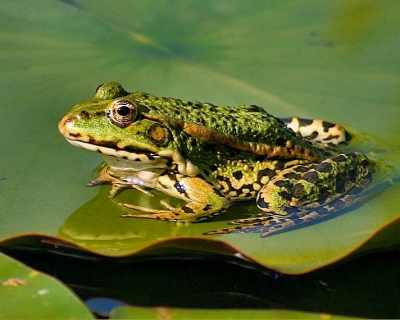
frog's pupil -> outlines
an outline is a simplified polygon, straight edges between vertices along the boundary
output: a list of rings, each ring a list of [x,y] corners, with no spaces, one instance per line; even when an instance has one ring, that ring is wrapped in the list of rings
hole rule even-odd
[[[129,107],[123,106],[121,107],[119,107],[117,111],[120,116],[126,116],[130,114],[131,110]]]

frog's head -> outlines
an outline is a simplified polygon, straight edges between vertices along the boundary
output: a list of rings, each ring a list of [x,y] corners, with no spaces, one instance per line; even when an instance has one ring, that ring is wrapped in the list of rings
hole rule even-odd
[[[101,153],[109,165],[128,167],[127,169],[137,171],[146,168],[160,168],[168,166],[171,161],[179,162],[180,155],[177,146],[169,129],[162,123],[149,119],[144,118],[141,113],[145,111],[145,107],[141,106],[117,83],[107,83],[98,88],[93,99],[74,106],[60,121],[58,127],[61,134],[73,145],[85,149]]]

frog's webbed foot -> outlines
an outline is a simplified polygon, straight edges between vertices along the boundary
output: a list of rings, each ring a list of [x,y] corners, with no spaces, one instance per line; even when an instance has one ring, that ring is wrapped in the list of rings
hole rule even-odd
[[[86,185],[90,187],[102,184],[111,184],[111,188],[108,195],[110,199],[114,198],[121,190],[126,189],[134,189],[139,191],[142,192],[148,196],[153,197],[155,196],[149,191],[145,189],[145,187],[131,183],[123,182],[115,182],[108,180],[103,179],[100,175],[100,177],[94,180],[87,183]]]
[[[230,222],[229,224],[234,226],[217,230],[208,231],[203,234],[205,235],[228,234],[233,233],[260,233],[262,238],[269,234],[292,227],[296,224],[295,221],[289,218],[280,217],[272,215],[268,215],[268,216],[237,220]]]
[[[126,189],[134,189],[139,191],[147,195],[147,196],[154,197],[154,194],[149,191],[145,189],[145,187],[139,185],[126,183],[113,183],[111,188],[109,192],[109,198],[114,198],[118,192],[119,193],[121,190]]]
[[[139,218],[156,219],[161,220],[176,221],[175,215],[179,215],[178,209],[168,204],[164,201],[159,201],[167,210],[161,210],[149,208],[144,207],[131,204],[123,203],[117,203],[120,205],[127,208],[139,211],[144,213],[140,214],[132,213],[122,214],[121,217],[124,218]]]
[[[314,210],[304,211],[300,213],[288,216],[288,217],[270,214],[271,213],[262,213],[254,218],[242,219],[229,222],[229,224],[234,226],[218,230],[206,232],[205,235],[225,234],[232,233],[260,233],[260,237],[265,237],[271,234],[283,231],[288,231],[289,229],[327,217],[338,211],[339,209],[332,206],[325,205],[325,206],[318,208]],[[341,205],[343,200],[336,199]]]
[[[174,207],[168,204],[164,201],[159,201],[167,210],[161,210],[149,208],[144,207],[131,204],[123,203],[117,203],[124,207],[138,211],[142,212],[144,213],[129,213],[123,214],[119,217],[126,218],[140,218],[153,219],[171,221],[177,221],[184,213],[182,209]]]
[[[188,203],[181,207],[175,207],[169,204],[164,201],[160,201],[161,205],[165,207],[168,210],[161,210],[143,207],[135,205],[123,203],[118,204],[127,208],[143,212],[145,214],[129,213],[121,215],[121,217],[126,218],[141,218],[163,220],[177,222],[197,222],[218,214],[226,208],[224,206],[218,209],[214,208],[207,204],[192,202]]]

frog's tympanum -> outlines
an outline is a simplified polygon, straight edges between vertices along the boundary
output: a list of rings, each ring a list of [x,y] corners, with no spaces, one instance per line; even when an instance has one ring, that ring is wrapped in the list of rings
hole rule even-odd
[[[350,137],[343,127],[322,121],[294,118],[283,120],[274,117],[257,105],[229,106],[216,106],[210,103],[158,97],[142,92],[127,93],[120,84],[113,82],[101,85],[96,91],[94,98],[73,107],[59,122],[59,132],[74,146],[100,153],[107,164],[102,171],[100,177],[88,184],[89,186],[105,183],[112,184],[110,198],[123,188],[134,188],[151,195],[148,189],[156,189],[176,198],[185,200],[186,204],[180,207],[174,207],[162,201],[164,209],[160,210],[128,204],[121,204],[142,213],[131,213],[124,216],[188,222],[200,221],[221,213],[234,201],[254,200],[262,212],[257,217],[230,222],[237,225],[226,229],[208,232],[207,234],[239,232],[260,232],[264,235],[300,223],[328,215],[348,205],[360,189],[365,188],[374,170],[369,158],[358,152],[342,154],[331,147],[346,143]]]

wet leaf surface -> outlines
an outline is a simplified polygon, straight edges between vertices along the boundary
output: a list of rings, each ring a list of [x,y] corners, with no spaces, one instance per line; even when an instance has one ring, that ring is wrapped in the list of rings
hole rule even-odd
[[[2,249],[21,245],[42,248],[42,239],[23,234],[40,233],[60,237],[50,239],[51,246],[64,248],[64,239],[73,250],[66,255],[98,255],[155,259],[161,254],[190,258],[194,255],[215,259],[236,257],[255,268],[287,274],[304,274],[360,254],[397,249],[399,242],[399,142],[395,137],[399,136],[399,60],[396,53],[400,42],[398,2],[351,1],[326,3],[314,1],[300,3],[223,1],[155,1],[151,5],[146,1],[75,1],[21,1],[0,3],[0,46],[1,94],[0,153],[0,233]],[[201,235],[206,231],[223,228],[232,220],[256,215],[258,211],[252,203],[237,203],[222,215],[202,223],[182,225],[158,221],[119,218],[124,211],[107,197],[109,186],[87,188],[84,184],[94,178],[100,161],[98,155],[75,149],[66,143],[57,131],[57,121],[73,104],[90,98],[98,84],[111,80],[120,81],[127,90],[141,90],[155,94],[229,105],[258,104],[276,116],[298,116],[324,119],[350,125],[357,133],[355,141],[344,150],[360,150],[379,163],[380,170],[365,200],[347,212],[317,224],[264,238],[257,234]],[[119,195],[118,200],[156,207],[165,196],[159,193],[152,199],[129,189]]]
[[[37,271],[31,269],[19,262],[3,254],[0,254],[0,302],[0,319],[7,319],[94,319],[89,311],[79,299],[67,288],[58,281]]]

